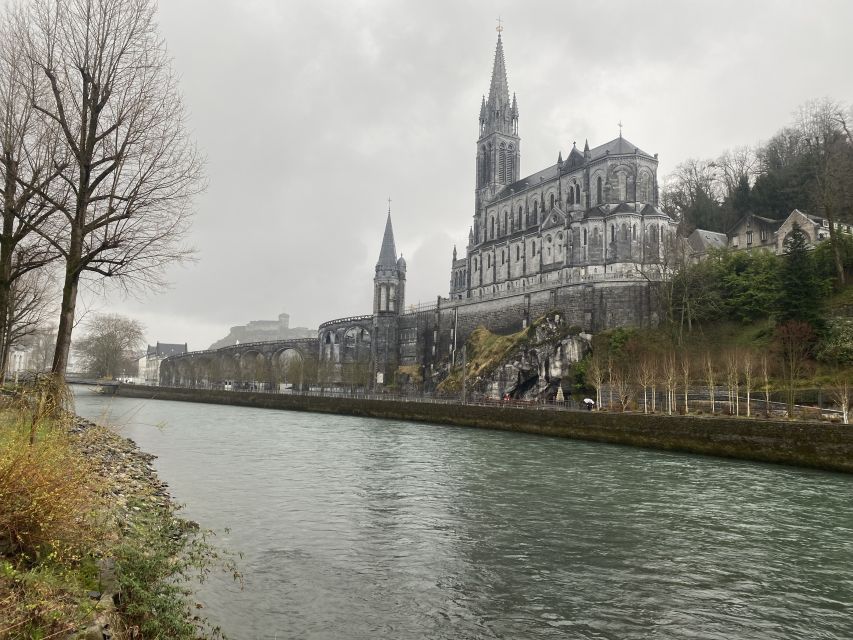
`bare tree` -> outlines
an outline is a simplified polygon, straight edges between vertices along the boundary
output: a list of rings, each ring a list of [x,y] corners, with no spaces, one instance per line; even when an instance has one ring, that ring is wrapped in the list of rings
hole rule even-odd
[[[751,418],[751,391],[753,383],[755,363],[754,362],[754,353],[748,349],[743,352],[742,359],[741,357],[743,377],[746,395],[746,416]]]
[[[776,348],[779,354],[783,372],[785,376],[788,413],[788,417],[793,417],[795,388],[798,380],[806,373],[815,336],[814,331],[809,323],[796,320],[791,320],[776,327]]]
[[[770,418],[770,381],[768,357],[766,353],[762,355],[761,362],[761,374],[762,388],[765,398],[765,416]]]
[[[14,280],[8,297],[0,355],[0,382],[3,382],[11,348],[24,342],[31,336],[47,326],[49,318],[54,311],[53,289],[51,285],[52,273],[43,270],[26,271]]]
[[[594,388],[596,395],[596,408],[600,410],[602,401],[601,392],[604,382],[605,372],[600,352],[594,350],[590,357],[586,371],[586,381]]]
[[[683,349],[682,350],[680,361],[680,367],[683,387],[684,407],[685,415],[689,413],[689,404],[688,399],[691,369],[691,355],[687,350]]]
[[[34,231],[42,227],[55,211],[55,207],[38,193],[54,180],[62,166],[56,155],[56,140],[50,128],[41,123],[32,104],[38,81],[36,70],[26,54],[26,19],[19,4],[7,4],[0,11],[0,196],[2,200],[2,218],[0,222],[0,348],[1,370],[5,372],[6,358],[12,345],[7,340],[21,329],[21,324],[16,328],[7,325],[8,320],[31,304],[20,305],[25,293],[32,293],[32,279],[26,284],[16,285],[17,281],[50,262],[56,255]],[[17,310],[11,307],[17,303]]]
[[[663,366],[663,380],[667,393],[667,410],[669,415],[672,415],[674,410],[676,410],[676,392],[678,377],[678,367],[676,363],[675,351],[671,350],[665,354],[662,362]]]
[[[833,377],[830,390],[832,399],[839,407],[842,413],[842,419],[844,424],[849,424],[849,415],[851,400],[851,392],[853,392],[853,388],[851,388],[849,372],[842,368],[837,371]]]
[[[716,412],[715,401],[716,369],[716,363],[710,351],[706,351],[703,364],[704,366],[705,379],[708,389],[710,404],[710,410],[713,415]]]
[[[62,377],[67,365],[79,285],[83,275],[115,279],[122,287],[161,285],[166,265],[188,258],[189,250],[181,244],[188,227],[193,197],[203,188],[202,160],[188,137],[184,123],[184,110],[163,41],[156,31],[154,0],[33,0],[27,53],[46,81],[48,89],[36,96],[35,108],[60,137],[62,157],[67,157],[68,163],[51,189],[37,188],[37,192],[59,210],[51,230],[41,234],[64,259],[65,266],[61,308],[53,372]]]
[[[800,108],[797,118],[796,127],[807,150],[814,181],[816,202],[829,224],[830,241],[839,284],[845,285],[845,273],[836,224],[841,213],[853,203],[853,188],[850,183],[853,178],[853,146],[850,139],[844,110],[838,103],[825,99],[808,102]]]
[[[643,388],[643,413],[649,413],[649,389],[654,390],[657,364],[653,354],[648,350],[643,350],[639,355],[639,361],[636,368],[636,376],[638,384]]]
[[[114,379],[131,369],[135,353],[144,342],[144,330],[140,322],[115,314],[96,314],[86,325],[86,332],[82,339],[75,343],[75,351],[80,357],[87,372],[97,376]]]
[[[730,197],[743,181],[752,186],[759,172],[759,159],[754,149],[748,146],[741,146],[725,151],[714,163],[717,169],[716,179],[721,181],[725,192],[725,196]]]

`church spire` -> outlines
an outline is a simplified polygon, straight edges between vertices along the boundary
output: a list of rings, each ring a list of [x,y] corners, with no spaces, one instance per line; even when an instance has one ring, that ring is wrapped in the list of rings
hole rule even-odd
[[[377,264],[377,268],[382,267],[387,267],[394,268],[397,263],[397,258],[391,219],[390,206],[389,209],[379,258]]]
[[[489,93],[484,105],[481,105],[481,121],[484,126],[483,134],[495,132],[513,135],[517,133],[517,125],[518,111],[517,100],[514,94],[512,101],[510,98],[507,77],[505,57],[501,35],[499,31],[495,52]]]

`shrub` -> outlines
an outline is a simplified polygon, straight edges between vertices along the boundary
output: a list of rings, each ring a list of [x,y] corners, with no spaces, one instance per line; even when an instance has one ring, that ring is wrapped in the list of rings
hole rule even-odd
[[[52,557],[61,562],[72,562],[79,559],[83,551],[97,545],[102,536],[103,528],[97,516],[99,500],[93,483],[93,472],[89,463],[70,446],[66,432],[41,424],[36,432],[28,420],[8,420],[0,429],[0,546],[34,560]]]

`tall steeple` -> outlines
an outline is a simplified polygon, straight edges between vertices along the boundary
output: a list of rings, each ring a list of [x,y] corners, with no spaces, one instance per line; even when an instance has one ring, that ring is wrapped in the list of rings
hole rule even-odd
[[[381,267],[395,268],[397,259],[390,210],[389,211],[387,217],[385,229],[379,257],[377,264],[377,270]]]
[[[379,257],[375,268],[374,287],[374,313],[400,313],[404,305],[406,270],[406,262],[402,256],[397,257],[392,225],[389,198],[389,208]]]
[[[517,121],[513,113],[517,111],[517,103],[514,96],[512,103],[510,99],[507,78],[505,58],[501,36],[499,32],[495,51],[491,81],[488,97],[485,107],[485,118],[483,135],[493,132],[509,134],[517,133],[516,125]]]
[[[484,97],[480,108],[476,171],[477,207],[483,198],[491,198],[503,187],[518,180],[520,171],[520,139],[518,135],[518,106],[515,94],[510,99],[504,50],[501,33],[503,27],[499,26],[488,98]]]

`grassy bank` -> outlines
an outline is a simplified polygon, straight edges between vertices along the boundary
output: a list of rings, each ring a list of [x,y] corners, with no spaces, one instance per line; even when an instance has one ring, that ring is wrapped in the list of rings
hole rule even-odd
[[[237,574],[232,562],[209,543],[209,535],[181,516],[151,465],[152,457],[112,431],[67,414],[58,419],[33,414],[33,408],[5,398],[0,411],[0,640],[65,638],[155,638],[184,639],[222,635],[203,621],[191,598],[190,585],[217,566]]]

